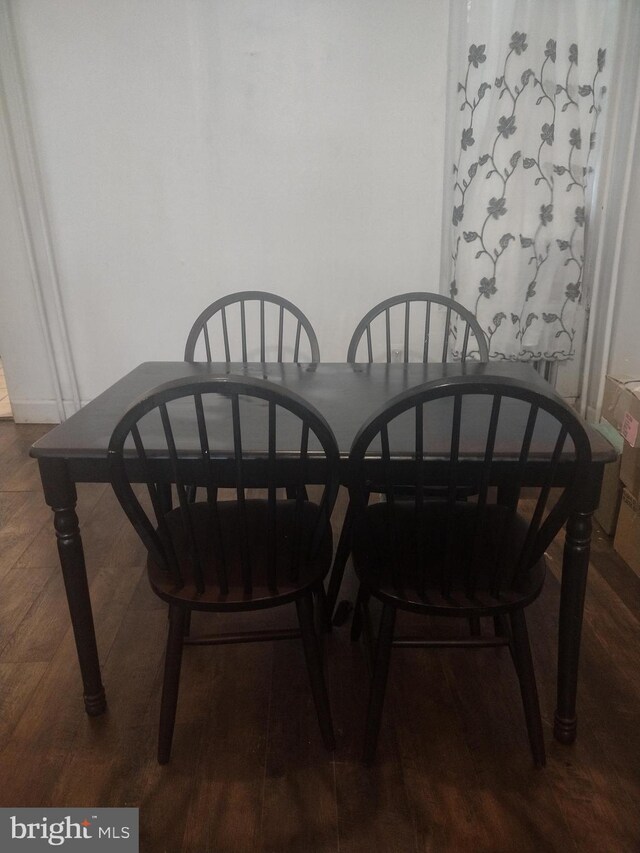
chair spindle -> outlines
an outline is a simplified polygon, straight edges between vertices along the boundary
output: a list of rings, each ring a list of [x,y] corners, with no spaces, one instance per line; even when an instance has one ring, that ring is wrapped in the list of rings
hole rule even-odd
[[[296,363],[299,361],[299,354],[301,334],[301,330],[302,326],[300,320],[298,320],[296,330],[293,361]]]
[[[458,463],[460,440],[462,405],[462,398],[460,394],[455,394],[453,398],[454,401],[449,464],[449,480],[447,494],[446,545],[446,560],[442,562],[441,577],[441,591],[443,596],[449,596],[451,588],[451,579],[455,556],[454,546],[455,538],[455,507],[458,490]]]
[[[225,550],[223,544],[217,500],[218,489],[213,476],[213,469],[206,425],[203,402],[201,394],[195,394],[194,399],[201,452],[206,471],[207,485],[206,483],[207,501],[214,550],[219,558],[216,562],[216,568],[220,590],[223,595],[229,592]]]
[[[248,361],[247,352],[247,340],[246,317],[245,300],[240,300],[241,326],[241,335],[242,357],[243,364]]]
[[[387,363],[391,363],[392,359],[391,342],[391,332],[390,313],[389,308],[385,308],[385,329],[386,343]]]
[[[463,344],[461,352],[461,361],[466,363],[468,348],[469,340],[471,328],[468,322],[465,326],[465,331],[463,340]]]
[[[422,403],[415,406],[415,449],[416,471],[415,494],[415,505],[416,559],[415,574],[419,581],[418,594],[424,598],[426,591],[426,564],[424,558],[424,531],[422,520],[424,501],[424,409]]]
[[[409,360],[410,327],[410,303],[408,300],[405,304],[404,331],[404,357],[403,359],[406,364]]]
[[[430,321],[431,317],[431,302],[426,301],[425,306],[425,323],[424,328],[423,351],[423,362],[428,364],[429,356]]]
[[[203,333],[205,344],[205,349],[207,361],[210,362],[212,361],[212,356],[209,335],[208,328],[208,324],[205,323],[203,327]]]
[[[231,398],[232,410],[234,458],[236,473],[236,497],[239,509],[240,525],[240,546],[241,568],[245,594],[250,597],[252,590],[252,575],[248,541],[248,531],[244,484],[244,476],[240,417],[239,396],[236,392]]]
[[[137,424],[133,424],[131,432],[139,459],[141,463],[158,528],[157,534],[144,511],[134,513],[142,525],[145,535],[145,543],[154,553],[160,564],[167,566],[177,584],[182,584],[182,578],[170,533],[167,524],[162,502],[150,469],[149,463]]]
[[[442,362],[447,362],[450,331],[451,313],[451,307],[447,305],[446,316],[444,326],[443,341],[443,345]]]
[[[267,529],[267,583],[270,590],[275,593],[277,586],[276,572],[277,568],[277,529],[276,498],[277,468],[276,451],[277,447],[276,426],[276,404],[270,401],[268,408],[268,496]]]
[[[226,313],[226,309],[223,307],[221,310],[221,317],[223,333],[223,338],[225,354],[225,361],[230,362],[231,360],[230,350],[228,329]]]
[[[190,508],[187,498],[185,485],[182,478],[178,462],[178,456],[171,424],[166,403],[161,403],[159,407],[160,413],[178,497],[183,531],[188,543],[189,552],[194,572],[195,585],[198,592],[203,593],[205,588],[202,565],[199,550],[194,531]]]
[[[284,320],[284,307],[280,304],[279,311],[278,336],[278,341],[277,360],[280,364],[283,360],[283,342]]]

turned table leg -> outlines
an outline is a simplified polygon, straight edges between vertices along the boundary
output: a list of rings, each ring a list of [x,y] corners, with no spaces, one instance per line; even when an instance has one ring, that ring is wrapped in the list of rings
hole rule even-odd
[[[101,680],[100,667],[82,543],[75,506],[77,498],[75,483],[70,480],[65,459],[40,458],[39,464],[45,499],[53,511],[58,550],[69,608],[83,684],[85,709],[88,715],[95,716],[102,714],[106,708],[105,692]]]
[[[575,512],[568,518],[563,558],[559,629],[557,692],[557,703],[554,722],[554,737],[560,742],[569,744],[575,741],[577,730],[576,701],[581,634],[585,594],[589,562],[592,523],[590,512]]]

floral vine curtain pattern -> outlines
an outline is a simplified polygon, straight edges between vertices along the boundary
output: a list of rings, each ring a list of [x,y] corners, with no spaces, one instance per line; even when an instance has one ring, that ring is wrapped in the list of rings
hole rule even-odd
[[[558,0],[554,3],[508,0],[497,6],[489,0],[473,0],[463,3],[466,20],[458,23],[454,63],[457,73],[455,120],[450,133],[453,162],[446,214],[450,227],[448,282],[451,295],[475,313],[489,340],[491,359],[567,360],[574,357],[578,341],[577,318],[584,292],[584,244],[590,197],[607,94],[607,26],[597,26],[610,4],[603,0],[585,0],[583,4]]]

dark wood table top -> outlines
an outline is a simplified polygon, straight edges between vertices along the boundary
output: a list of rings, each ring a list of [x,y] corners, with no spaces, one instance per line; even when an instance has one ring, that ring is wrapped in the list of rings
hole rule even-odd
[[[428,381],[448,376],[471,375],[493,376],[522,380],[544,393],[549,393],[550,385],[527,364],[506,362],[476,363],[427,363],[358,364],[336,363],[305,364],[253,363],[249,364],[225,363],[146,362],[136,368],[64,422],[53,429],[33,445],[30,455],[40,458],[106,461],[108,444],[114,427],[124,413],[131,405],[158,385],[176,379],[207,375],[215,376],[230,374],[267,379],[297,393],[321,412],[333,430],[342,456],[347,456],[358,429],[367,418],[400,392]],[[594,463],[613,461],[615,454],[610,444],[594,429],[587,427],[591,443]]]

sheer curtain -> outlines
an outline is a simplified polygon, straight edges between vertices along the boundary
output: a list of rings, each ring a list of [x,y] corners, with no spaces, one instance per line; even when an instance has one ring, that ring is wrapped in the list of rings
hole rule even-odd
[[[573,360],[580,348],[585,299],[585,242],[607,125],[612,52],[618,32],[620,0],[454,0],[451,9],[449,57],[451,81],[447,135],[448,171],[445,187],[445,244],[443,248],[443,289],[475,313],[487,335],[492,359]]]

